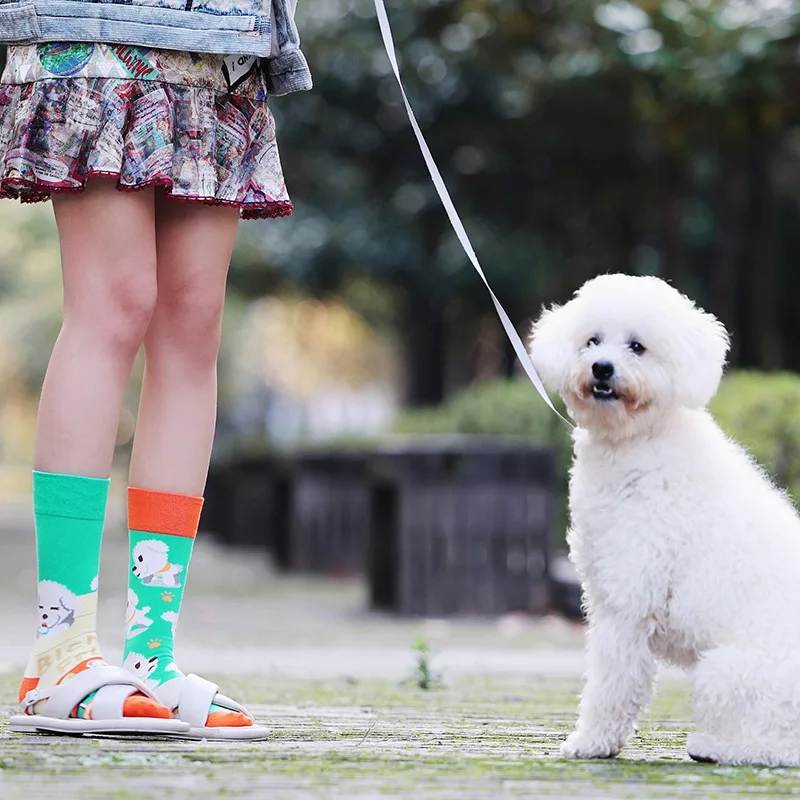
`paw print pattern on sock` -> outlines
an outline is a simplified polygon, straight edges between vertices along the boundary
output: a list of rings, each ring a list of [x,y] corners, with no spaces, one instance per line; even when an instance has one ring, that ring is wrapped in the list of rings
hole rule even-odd
[[[154,620],[146,616],[151,611],[151,607],[147,606],[140,609],[138,607],[139,598],[134,590],[128,588],[128,594],[126,612],[126,618],[127,626],[126,639],[130,639],[139,635],[148,629]]]
[[[161,598],[163,602],[169,604],[173,603],[175,599],[174,592],[168,591],[163,591],[161,594]]]
[[[71,627],[75,620],[75,616],[80,609],[80,601],[77,596],[63,585],[49,580],[42,580],[38,584],[39,636],[62,634]]]
[[[153,638],[148,641],[146,646],[152,650],[160,648],[163,643],[163,640],[159,638]]]
[[[134,547],[132,555],[133,566],[131,571],[145,586],[160,586],[177,588],[181,586],[179,575],[184,569],[182,565],[170,563],[169,558],[169,547],[163,541],[153,539],[141,541]]]

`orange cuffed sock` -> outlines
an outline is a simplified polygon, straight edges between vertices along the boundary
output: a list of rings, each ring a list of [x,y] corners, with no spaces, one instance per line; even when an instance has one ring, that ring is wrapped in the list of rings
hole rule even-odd
[[[182,602],[187,573],[204,498],[132,488],[128,489],[128,506],[131,564],[129,580],[125,653],[123,665],[150,686],[158,697],[158,687],[173,679],[185,676],[174,661],[175,632]],[[245,715],[212,705],[207,722],[207,727],[239,727],[253,725],[252,720]]]

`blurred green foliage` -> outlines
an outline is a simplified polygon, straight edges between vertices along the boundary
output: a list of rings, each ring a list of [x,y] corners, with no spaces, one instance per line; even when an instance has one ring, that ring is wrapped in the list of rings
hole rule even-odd
[[[712,400],[711,411],[725,432],[746,447],[757,461],[763,465],[774,480],[788,491],[796,503],[800,502],[800,378],[794,373],[778,373],[770,374],[753,371],[731,372],[724,380],[716,397]]]
[[[662,275],[719,316],[734,333],[733,365],[800,370],[800,350],[792,345],[800,323],[798,259],[800,255],[800,23],[797,0],[387,0],[409,95],[494,288],[521,329],[545,302],[562,301],[590,275],[613,270]],[[299,22],[317,85],[313,91],[274,100],[281,150],[296,215],[288,220],[245,224],[230,274],[233,289],[248,298],[287,287],[317,294],[338,293],[372,324],[394,331],[404,351],[409,403],[438,403],[450,390],[470,382],[479,370],[475,331],[493,312],[486,291],[458,246],[428,178],[381,43],[372,0],[327,0],[300,4]],[[507,348],[500,368],[511,374],[514,360]]]
[[[796,3],[735,0],[503,0],[389,0],[389,10],[411,99],[492,283],[513,319],[523,328],[544,301],[563,300],[590,275],[612,270],[660,274],[716,313],[735,331],[734,364],[800,369],[800,353],[789,344],[800,321],[795,302],[800,223],[796,186],[800,173],[798,21]],[[411,402],[434,403],[447,391],[448,339],[492,312],[486,293],[451,233],[427,175],[383,52],[371,0],[333,0],[307,7],[300,21],[316,81],[315,91],[274,102],[287,178],[297,209],[296,218],[273,226],[249,227],[232,276],[235,284],[250,292],[285,282],[318,293],[336,292],[356,274],[390,287],[395,303],[383,319],[401,331],[406,347]]]

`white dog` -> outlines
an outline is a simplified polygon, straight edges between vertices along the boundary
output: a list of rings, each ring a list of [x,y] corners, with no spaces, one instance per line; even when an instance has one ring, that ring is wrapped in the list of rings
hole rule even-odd
[[[574,434],[574,460],[570,481],[570,553],[581,575],[589,621],[586,680],[577,726],[561,748],[564,757],[614,757],[633,733],[637,714],[650,702],[658,660],[688,669],[693,684],[697,732],[689,735],[688,750],[692,758],[729,764],[800,765],[800,524],[796,509],[741,447],[727,438],[704,408],[718,388],[729,342],[722,324],[665,283],[655,278],[607,274],[586,283],[566,305],[545,311],[532,331],[531,356],[546,385],[559,391],[578,426]]]
[[[127,626],[126,639],[130,639],[135,637],[147,630],[153,624],[153,619],[147,617],[147,613],[151,611],[151,607],[147,606],[140,609],[138,607],[139,598],[135,591],[129,588],[126,607],[126,624]]]
[[[54,635],[62,633],[69,629],[75,621],[75,616],[80,609],[80,602],[77,596],[64,586],[56,582],[48,580],[38,582],[39,635]]]
[[[130,652],[123,662],[122,667],[127,670],[144,683],[149,686],[156,686],[158,683],[148,679],[158,665],[158,657],[154,656],[148,659],[144,655],[134,652]]]
[[[146,585],[171,587],[176,588],[180,587],[179,573],[183,571],[183,566],[169,563],[169,548],[165,543],[159,540],[146,540],[138,543],[133,550],[133,562],[132,573]]]

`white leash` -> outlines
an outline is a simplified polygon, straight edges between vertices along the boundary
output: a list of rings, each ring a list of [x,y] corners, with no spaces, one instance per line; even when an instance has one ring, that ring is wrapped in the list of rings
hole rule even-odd
[[[452,226],[466,254],[488,290],[502,324],[518,358],[537,392],[547,404],[571,429],[575,426],[559,413],[551,401],[523,343],[501,304],[491,288],[433,157],[418,123],[403,86],[390,24],[383,0],[374,0],[377,15],[384,44],[387,54],[400,89],[407,113],[435,187],[444,206]]]

